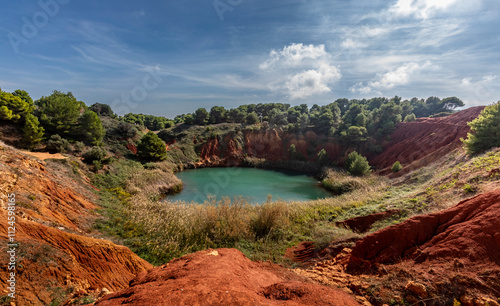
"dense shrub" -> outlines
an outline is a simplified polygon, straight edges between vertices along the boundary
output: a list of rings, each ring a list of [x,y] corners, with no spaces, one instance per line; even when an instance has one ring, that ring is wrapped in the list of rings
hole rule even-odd
[[[79,120],[80,129],[87,142],[93,145],[97,145],[101,144],[103,138],[105,133],[102,123],[100,119],[96,113],[90,110],[86,110]]]
[[[466,147],[468,153],[471,154],[483,152],[491,148],[500,146],[500,101],[495,104],[486,107],[476,119],[467,124],[471,127],[471,131],[466,140],[462,140]]]
[[[148,132],[147,134],[142,137],[137,147],[137,154],[139,158],[145,161],[158,161],[166,159],[166,145],[156,134],[152,132]]]
[[[93,164],[96,161],[100,163],[106,158],[107,152],[104,148],[96,146],[91,149],[83,154],[84,162],[89,164]]]
[[[346,159],[345,163],[345,167],[348,172],[353,175],[357,176],[361,176],[365,175],[369,173],[371,168],[366,158],[355,151],[354,151],[350,153]]]
[[[39,123],[38,118],[31,114],[28,114],[26,117],[25,124],[23,130],[23,138],[27,145],[31,147],[38,143],[42,140],[44,134],[44,130],[43,127],[39,126]]]
[[[46,150],[50,152],[51,153],[63,153],[69,150],[70,150],[70,143],[65,139],[60,136],[60,135],[56,134],[51,136],[46,145]]]
[[[396,161],[393,165],[391,169],[394,172],[398,172],[403,168],[400,162],[398,161]]]

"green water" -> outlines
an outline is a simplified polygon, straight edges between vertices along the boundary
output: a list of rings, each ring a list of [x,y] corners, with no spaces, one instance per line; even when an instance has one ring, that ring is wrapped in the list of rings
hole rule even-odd
[[[319,182],[312,177],[306,174],[288,171],[280,171],[266,170],[251,168],[201,168],[203,169],[186,170],[176,174],[184,182],[184,190],[176,195],[168,196],[166,200],[173,201],[180,201],[202,203],[206,200],[208,195],[214,195],[218,201],[223,197],[229,197],[233,199],[240,196],[252,203],[264,203],[270,194],[273,200],[294,200],[298,201],[320,199],[331,195],[320,186]]]

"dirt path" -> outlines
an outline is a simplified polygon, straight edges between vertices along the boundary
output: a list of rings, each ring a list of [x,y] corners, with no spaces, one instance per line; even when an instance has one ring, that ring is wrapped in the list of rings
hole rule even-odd
[[[69,158],[62,155],[59,153],[53,154],[46,152],[36,152],[24,151],[20,151],[23,153],[31,156],[36,157],[41,160],[52,159],[66,159]]]

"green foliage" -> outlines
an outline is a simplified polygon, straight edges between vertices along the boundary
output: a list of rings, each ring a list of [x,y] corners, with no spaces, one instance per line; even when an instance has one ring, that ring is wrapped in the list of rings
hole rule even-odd
[[[85,144],[82,142],[78,141],[74,143],[73,150],[75,152],[82,152],[85,148]]]
[[[345,165],[344,165],[347,171],[351,174],[357,176],[363,176],[369,173],[371,168],[366,158],[355,151],[352,151],[348,156],[345,161]]]
[[[30,104],[31,99],[27,93],[20,96],[17,95],[21,93],[16,93],[17,91],[13,94],[6,92],[0,91],[0,120],[7,120],[17,122],[22,118],[24,118],[32,112],[33,108],[32,101]],[[23,90],[19,92],[24,92]],[[23,100],[27,99],[28,101]]]
[[[143,136],[137,146],[137,150],[138,150],[137,154],[140,159],[146,161],[158,161],[166,159],[167,152],[166,151],[166,145],[156,134],[152,132],[148,132],[147,134]]]
[[[99,116],[103,116],[114,117],[116,116],[109,105],[107,104],[97,103],[95,103],[89,107],[89,110],[94,112]]]
[[[98,115],[94,112],[90,110],[86,110],[79,120],[80,128],[87,142],[93,145],[97,145],[101,144],[103,138],[105,133],[102,123]]]
[[[25,120],[25,124],[23,128],[23,137],[24,141],[29,145],[27,146],[32,146],[38,143],[42,140],[44,133],[44,128],[40,126],[39,127],[39,123],[38,118],[31,114],[28,114]]]
[[[64,137],[63,139],[60,135],[56,134],[51,136],[46,145],[46,150],[50,152],[51,153],[63,153],[69,150],[70,150],[70,145],[68,141]]]
[[[468,124],[471,128],[471,132],[468,133],[468,137],[466,140],[462,140],[466,147],[468,154],[473,154],[483,152],[491,148],[500,146],[500,101],[485,108],[478,117]]]
[[[248,114],[245,119],[246,123],[247,124],[251,125],[254,124],[259,123],[259,117],[256,112],[252,112]]]
[[[205,108],[200,108],[196,110],[193,116],[193,123],[197,125],[205,125],[208,123],[209,117],[209,113],[207,112]]]
[[[107,151],[103,148],[98,146],[95,146],[90,150],[84,153],[83,156],[84,162],[88,164],[92,164],[95,161],[101,162],[105,159],[107,155]]]
[[[227,112],[224,107],[219,106],[215,106],[211,108],[209,116],[209,123],[212,124],[218,124],[226,121],[226,118]]]
[[[81,103],[75,98],[71,92],[65,93],[58,91],[54,91],[50,96],[40,98],[35,103],[38,108],[39,119],[46,131],[52,134],[61,134],[63,135],[78,134],[78,121],[82,107]]]
[[[124,116],[123,119],[124,122],[137,125],[144,126],[150,130],[156,131],[171,127],[175,124],[174,121],[168,119],[164,117],[151,115],[137,114],[129,113]]]
[[[403,168],[400,162],[398,161],[396,161],[393,165],[391,169],[394,172],[398,172]]]
[[[329,164],[330,162],[329,156],[328,155],[325,149],[321,149],[318,153],[317,156],[317,160],[320,165],[325,166]]]
[[[341,134],[343,141],[349,144],[357,144],[366,141],[368,138],[368,133],[366,128],[365,127],[357,126],[350,126],[346,131],[342,131]]]
[[[295,144],[291,144],[288,150],[289,157],[293,159],[295,159],[297,155],[297,150]]]
[[[411,122],[416,121],[416,117],[415,114],[411,113],[411,114],[405,116],[404,121],[405,122]]]

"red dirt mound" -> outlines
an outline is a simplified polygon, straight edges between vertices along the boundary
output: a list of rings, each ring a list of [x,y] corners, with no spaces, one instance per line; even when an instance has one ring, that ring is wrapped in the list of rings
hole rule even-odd
[[[202,251],[173,260],[162,266],[145,273],[139,274],[130,284],[130,288],[104,297],[95,304],[101,306],[130,304],[134,305],[360,305],[347,294],[339,290],[318,285],[304,282],[302,278],[279,266],[269,263],[259,263],[253,262],[244,256],[240,251],[233,249],[219,249]]]
[[[355,270],[367,264],[380,263],[390,263],[406,257],[412,258],[417,262],[422,262],[427,260],[456,258],[467,259],[476,264],[481,263],[500,265],[500,188],[492,192],[480,195],[461,202],[456,206],[444,211],[428,215],[418,216],[397,225],[391,226],[368,236],[357,243],[352,252],[348,270]]]
[[[377,156],[369,160],[371,165],[380,170],[381,175],[390,174],[393,176],[399,176],[426,165],[449,153],[462,145],[460,138],[466,138],[470,128],[466,123],[478,117],[484,106],[470,108],[446,117],[434,118],[421,118],[413,122],[403,122],[398,125],[396,129],[391,135],[391,141],[384,147],[384,151]],[[404,168],[397,173],[391,174],[390,168],[396,161],[400,161]]]

